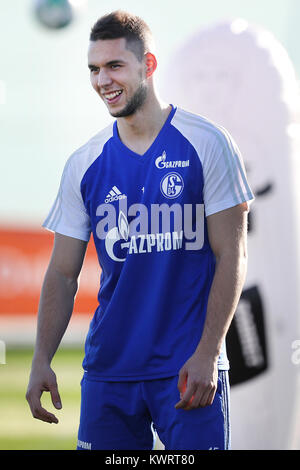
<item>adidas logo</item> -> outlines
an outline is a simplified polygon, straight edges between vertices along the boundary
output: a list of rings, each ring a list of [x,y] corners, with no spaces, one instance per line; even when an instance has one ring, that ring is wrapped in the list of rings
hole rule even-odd
[[[103,202],[108,203],[113,202],[118,200],[126,198],[126,195],[121,193],[119,189],[115,186],[114,185],[107,195],[105,201]]]

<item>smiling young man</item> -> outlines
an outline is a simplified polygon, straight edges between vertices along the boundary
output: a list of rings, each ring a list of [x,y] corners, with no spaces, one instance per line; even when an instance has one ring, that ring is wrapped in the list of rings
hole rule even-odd
[[[91,84],[115,120],[73,154],[66,163],[57,198],[43,226],[55,232],[53,253],[44,279],[39,308],[37,337],[27,395],[33,417],[51,423],[59,422],[55,415],[42,408],[40,398],[43,391],[49,391],[56,409],[62,406],[51,362],[69,322],[87,244],[92,232],[101,268],[101,280],[97,307],[86,338],[78,445],[77,449],[153,449],[155,429],[167,450],[229,449],[229,409],[228,360],[226,355],[225,338],[242,290],[247,267],[247,214],[253,195],[248,185],[242,160],[235,143],[227,131],[203,118],[161,101],[157,96],[153,78],[157,65],[153,49],[151,32],[143,20],[126,12],[118,11],[100,18],[91,30],[88,54]]]

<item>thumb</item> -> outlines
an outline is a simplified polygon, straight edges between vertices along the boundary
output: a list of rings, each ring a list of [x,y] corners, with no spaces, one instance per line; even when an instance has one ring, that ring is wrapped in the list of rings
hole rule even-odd
[[[183,370],[181,370],[179,374],[178,387],[180,394],[181,399],[186,389],[187,377],[187,371]]]

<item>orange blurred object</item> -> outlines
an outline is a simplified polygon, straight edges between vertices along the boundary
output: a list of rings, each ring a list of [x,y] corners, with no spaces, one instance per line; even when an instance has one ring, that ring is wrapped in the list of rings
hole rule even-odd
[[[32,314],[37,313],[41,289],[45,273],[51,256],[54,234],[44,229],[12,229],[0,228],[0,314]],[[74,313],[85,313],[92,314],[97,306],[97,299],[101,270],[99,265],[93,240],[91,239],[88,246],[80,278],[79,287],[74,306]]]

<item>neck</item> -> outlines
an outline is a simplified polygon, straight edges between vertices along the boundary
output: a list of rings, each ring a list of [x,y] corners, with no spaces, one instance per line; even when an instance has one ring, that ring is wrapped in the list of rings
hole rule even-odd
[[[158,99],[155,95],[148,96],[142,107],[136,111],[133,115],[121,118],[117,118],[118,131],[121,140],[125,143],[135,142],[136,140],[148,142],[155,138],[159,132],[167,118],[171,109],[170,105],[167,104]]]

